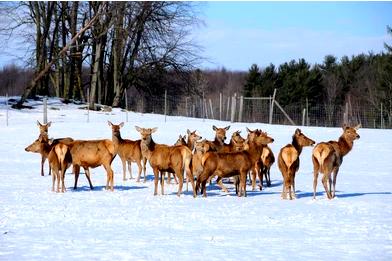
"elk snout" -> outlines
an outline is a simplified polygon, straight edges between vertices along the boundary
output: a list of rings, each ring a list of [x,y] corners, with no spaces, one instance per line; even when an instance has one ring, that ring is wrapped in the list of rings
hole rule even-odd
[[[358,135],[357,134],[356,139],[359,139],[360,137],[360,135]]]

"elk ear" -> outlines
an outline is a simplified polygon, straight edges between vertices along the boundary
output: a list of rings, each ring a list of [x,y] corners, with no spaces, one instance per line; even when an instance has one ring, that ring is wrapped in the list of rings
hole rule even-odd
[[[50,127],[52,122],[51,121],[47,123],[47,127]]]
[[[142,128],[141,128],[137,126],[135,126],[135,128],[137,131],[141,133],[142,132]]]
[[[297,135],[301,134],[301,131],[298,127],[295,132],[296,136]]]
[[[182,139],[183,138],[182,135],[179,135],[179,139]]]
[[[151,133],[155,133],[157,131],[158,127],[153,128],[151,129]]]
[[[249,134],[250,133],[252,132],[247,126],[246,129]]]
[[[113,125],[112,122],[110,122],[109,120],[107,121],[109,126],[112,126]]]
[[[348,126],[345,122],[342,127],[343,130],[345,130]]]
[[[119,124],[119,125],[121,129],[124,125],[124,122],[122,122]]]
[[[215,132],[217,129],[217,128],[214,124],[213,127],[212,127]]]
[[[42,126],[40,122],[37,120],[37,126],[40,126],[38,127]]]
[[[187,130],[187,134],[190,135],[191,133],[191,132],[188,128]]]
[[[230,129],[230,125],[226,127],[225,126],[225,130],[229,130]]]
[[[362,127],[361,124],[359,124],[353,128],[355,129],[356,130],[357,130]]]

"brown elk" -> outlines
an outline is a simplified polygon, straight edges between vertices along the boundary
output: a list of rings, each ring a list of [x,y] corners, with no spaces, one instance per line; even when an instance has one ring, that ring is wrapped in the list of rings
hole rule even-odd
[[[263,182],[263,178],[264,162],[262,161],[263,153],[264,152],[266,147],[268,147],[267,145],[263,145],[261,149],[262,153],[260,157],[261,158],[256,161],[255,161],[254,165],[250,172],[251,177],[252,189],[253,190],[255,190],[256,186],[256,178],[258,175],[259,181],[259,186],[260,190],[262,190]],[[246,128],[248,132],[248,135],[247,140],[245,143],[245,148],[247,147],[247,143],[252,140],[258,135],[263,132],[259,129],[253,130],[253,131],[248,128]]]
[[[248,173],[254,165],[256,161],[260,159],[262,146],[275,141],[263,132],[259,132],[252,140],[248,142],[247,150],[225,153],[227,152],[208,152],[202,157],[203,172],[197,177],[196,192],[200,187],[204,197],[206,197],[206,183],[210,176],[216,175],[220,178],[229,177],[240,175],[239,190],[238,196],[246,195],[246,178]]]
[[[53,173],[52,178],[52,191],[55,192],[55,184],[57,179],[57,187],[56,192],[64,192],[65,190],[64,179],[64,175],[63,175],[61,163],[66,156],[69,157],[66,152],[67,148],[66,144],[60,143],[52,144],[50,140],[48,140],[45,136],[41,136],[27,147],[24,149],[28,152],[32,152],[39,153],[47,158],[49,162],[49,166]],[[60,190],[60,181],[62,184]],[[67,141],[70,142],[70,140]]]
[[[69,159],[73,162],[65,162],[61,163],[66,167],[70,163],[74,166],[75,180],[74,189],[76,189],[80,170],[80,166],[84,168],[86,172],[86,176],[89,182],[90,188],[93,189],[93,187],[90,179],[90,175],[89,168],[94,168],[102,165],[105,169],[107,173],[106,189],[114,190],[114,178],[113,171],[111,167],[111,164],[115,157],[116,153],[115,146],[111,140],[105,139],[103,140],[76,140],[68,144],[67,145],[71,158]],[[65,172],[65,169],[62,171]]]
[[[244,149],[244,146],[245,140],[240,134],[241,131],[235,131],[232,135],[231,139],[229,144],[224,144],[224,145],[219,152],[230,152],[239,151]]]
[[[270,169],[274,162],[275,162],[275,158],[273,153],[270,147],[269,146],[265,146],[263,149],[261,157],[262,167],[261,169],[262,173],[261,177],[265,176],[267,186],[269,187],[271,186]],[[262,179],[261,182],[262,184]]]
[[[43,137],[45,139],[49,139],[48,134],[48,130],[51,125],[51,122],[49,122],[46,124],[41,124],[38,120],[37,123],[38,128],[39,126],[39,130],[40,132],[39,137]],[[49,154],[44,154],[39,152],[37,152],[41,154],[41,176],[44,176],[44,164],[48,155]],[[51,168],[49,168],[49,175],[51,175]]]
[[[284,180],[282,193],[281,195],[282,199],[287,199],[287,191],[289,194],[289,199],[291,200],[296,197],[295,192],[295,175],[299,168],[300,162],[300,155],[304,146],[312,146],[316,143],[313,140],[307,137],[302,133],[300,129],[296,129],[296,130],[292,138],[292,143],[287,145],[280,150],[278,157],[278,166],[282,174]]]
[[[352,149],[355,140],[360,138],[360,135],[357,134],[357,131],[360,127],[360,125],[354,126],[356,127],[343,126],[343,134],[339,137],[338,141],[322,142],[316,145],[313,151],[312,155],[312,159],[314,168],[313,192],[313,198],[316,199],[316,191],[318,175],[321,172],[323,176],[322,181],[328,199],[331,199],[335,197],[335,192],[336,180],[338,172],[343,160],[343,157],[349,153]],[[331,175],[333,171],[333,180]],[[333,190],[330,188],[332,184]],[[329,182],[329,188],[327,187]]]
[[[225,127],[223,128],[219,128],[214,125],[212,127],[215,132],[215,136],[214,141],[208,141],[210,146],[210,148],[211,150],[219,152],[226,144],[225,145],[226,135],[226,131],[229,130],[230,126]]]
[[[188,179],[191,181],[194,195],[196,197],[193,177],[190,169],[190,165],[192,158],[192,152],[188,147],[183,145],[171,146],[155,143],[152,138],[152,133],[156,132],[157,128],[142,128],[135,126],[136,129],[141,135],[142,140],[141,145],[141,149],[146,156],[154,172],[154,195],[157,195],[158,186],[159,172],[168,172],[175,173],[179,182],[179,186],[177,194],[179,196],[181,195],[183,183],[183,174],[185,169]],[[164,194],[164,187],[163,176],[161,173],[161,193]]]
[[[132,174],[131,163],[134,162],[138,165],[138,173],[137,182],[141,181],[140,180],[142,169],[144,174],[144,181],[146,181],[146,158],[143,159],[140,146],[141,140],[137,140],[135,141],[127,139],[123,139],[121,136],[120,129],[124,126],[123,122],[118,125],[112,123],[112,122],[108,121],[108,125],[112,128],[112,140],[115,147],[116,151],[120,158],[122,162],[123,170],[123,180],[126,181],[126,163],[128,166],[128,170],[130,175],[130,179],[132,179]],[[143,166],[141,165],[143,161]]]

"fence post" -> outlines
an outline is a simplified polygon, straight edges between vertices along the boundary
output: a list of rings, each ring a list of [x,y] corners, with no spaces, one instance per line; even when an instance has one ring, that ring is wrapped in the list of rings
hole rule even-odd
[[[269,120],[269,124],[272,124],[273,113],[274,103],[275,103],[276,89],[274,89],[273,95],[272,97],[270,111]]]
[[[209,102],[211,114],[211,119],[215,119],[214,116],[212,104],[211,98],[210,100],[209,98]]]
[[[188,98],[190,97],[186,97],[185,100],[185,111],[186,117],[189,117],[188,110]]]
[[[8,92],[6,95],[6,126],[8,126],[9,113],[8,104]]]
[[[305,122],[306,108],[303,109],[302,118],[302,126],[305,126]]]
[[[231,96],[228,96],[227,104],[226,108],[227,106],[226,111],[226,116],[225,120],[228,120],[229,118],[230,104],[230,102]]]
[[[240,96],[240,100],[239,115],[239,122],[242,122],[243,114],[243,109],[244,97],[242,96]]]
[[[222,121],[222,94],[220,91],[219,102],[219,120]]]
[[[165,90],[164,99],[164,108],[165,122],[166,122],[167,107],[167,90]]]
[[[203,99],[203,103],[205,115],[205,118],[209,119],[208,114],[208,110],[207,103],[206,99]]]
[[[381,103],[380,118],[380,128],[383,129],[384,128],[383,124],[384,126],[383,115],[383,103]]]
[[[126,113],[126,122],[128,122],[128,102],[127,93],[127,89],[125,89],[124,96],[125,94],[125,99],[126,107],[125,105]]]
[[[89,112],[90,98],[89,92],[90,90],[91,89],[87,88],[87,124],[89,121]]]
[[[232,98],[231,118],[231,122],[235,122],[236,105],[236,94],[237,96],[236,92]]]
[[[47,98],[46,95],[43,99],[43,124],[47,124]]]
[[[306,126],[309,126],[309,109],[308,98],[306,98]]]

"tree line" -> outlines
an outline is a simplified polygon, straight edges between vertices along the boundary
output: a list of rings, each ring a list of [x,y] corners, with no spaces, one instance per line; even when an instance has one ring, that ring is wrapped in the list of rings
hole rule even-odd
[[[0,13],[6,22],[0,25],[0,33],[11,35],[19,29],[30,28],[25,34],[26,40],[35,43],[28,68],[20,68],[14,65],[5,66],[0,72],[0,91],[3,96],[5,92],[32,97],[39,95],[59,96],[65,100],[88,101],[90,108],[94,109],[96,103],[119,107],[125,107],[125,91],[130,104],[142,99],[146,101],[143,105],[143,111],[147,112],[156,102],[153,97],[161,97],[166,93],[175,100],[190,96],[216,98],[221,92],[229,96],[235,94],[246,96],[271,96],[277,90],[276,98],[283,107],[292,106],[310,107],[323,106],[326,114],[332,119],[337,109],[347,106],[358,108],[363,107],[370,108],[383,113],[387,122],[392,123],[392,47],[385,42],[386,51],[378,54],[371,53],[339,58],[328,54],[320,64],[310,64],[304,59],[294,60],[278,65],[271,64],[263,68],[254,63],[247,72],[231,71],[224,68],[212,70],[202,70],[197,68],[202,59],[200,49],[190,38],[190,30],[202,22],[198,19],[198,5],[194,2],[75,2],[4,2],[0,4]],[[30,79],[38,79],[32,87]],[[388,33],[392,35],[391,27],[387,27]],[[40,73],[48,69],[39,79]]]

